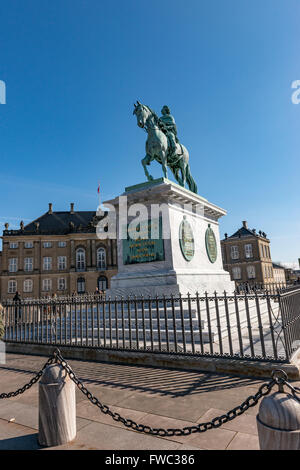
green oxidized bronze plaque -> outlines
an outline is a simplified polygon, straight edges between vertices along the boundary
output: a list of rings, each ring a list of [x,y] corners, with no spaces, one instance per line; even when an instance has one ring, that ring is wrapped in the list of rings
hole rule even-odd
[[[183,255],[184,258],[188,261],[189,261],[193,258],[194,254],[194,239],[193,232],[191,226],[187,220],[186,221],[186,216],[184,216],[179,228],[179,239],[181,251]]]
[[[211,263],[215,262],[217,258],[217,244],[216,240],[215,235],[209,224],[205,234],[205,239],[207,254],[209,259]]]
[[[162,218],[161,218],[143,221],[137,225],[136,229],[129,226],[131,225],[124,226],[123,229],[128,237],[123,239],[123,265],[158,261],[162,261],[165,259],[164,252],[164,244],[162,236]],[[133,232],[139,232],[140,236],[136,239],[130,236],[131,229]]]

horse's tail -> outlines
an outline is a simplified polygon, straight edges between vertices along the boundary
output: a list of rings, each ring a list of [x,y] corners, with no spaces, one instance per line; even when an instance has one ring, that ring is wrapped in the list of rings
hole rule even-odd
[[[191,174],[189,164],[187,164],[186,169],[186,178],[190,191],[191,191],[197,194],[197,187],[196,183],[193,178]]]

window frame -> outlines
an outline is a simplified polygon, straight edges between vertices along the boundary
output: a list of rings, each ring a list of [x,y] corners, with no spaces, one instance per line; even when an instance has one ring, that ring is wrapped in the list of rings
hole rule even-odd
[[[86,282],[84,277],[79,277],[78,279],[77,277],[76,285],[78,294],[84,294],[86,291]],[[79,291],[78,287],[81,285],[83,285],[84,289],[82,290],[80,289]]]
[[[18,270],[18,258],[9,258],[8,261],[8,272],[17,272]],[[11,269],[12,265],[15,266],[15,269]],[[11,261],[14,260],[15,260],[15,263],[12,264]]]
[[[9,242],[9,249],[17,249],[19,246],[19,242]],[[16,246],[11,246],[14,245]]]
[[[43,244],[43,248],[52,248],[52,242],[50,241],[44,241]]]
[[[248,259],[252,259],[253,257],[253,247],[252,243],[248,243],[244,245],[245,258]]]
[[[57,268],[59,271],[66,270],[67,268],[67,256],[65,255],[59,255],[57,258]],[[63,263],[62,261],[63,259]]]
[[[234,266],[232,269],[232,274],[233,280],[238,280],[242,279],[242,272],[241,267],[237,266]],[[234,274],[238,271],[239,273],[238,277]]]
[[[231,245],[230,248],[230,252],[231,258],[232,260],[236,260],[240,258],[239,249],[238,245]],[[234,252],[236,255],[237,256],[233,256]]]
[[[76,250],[75,256],[76,266],[76,271],[83,272],[86,270],[86,252],[84,248],[80,247],[79,246]],[[81,257],[82,257],[82,259],[78,259]]]
[[[106,291],[108,288],[108,280],[106,276],[99,276],[97,280],[97,286],[100,292],[101,291]],[[105,282],[105,288],[100,287],[99,283],[101,282]]]
[[[45,292],[50,292],[52,289],[52,279],[48,278],[42,280],[42,291]],[[48,283],[48,287],[50,288],[45,288],[46,283]]]
[[[24,247],[25,249],[29,249],[33,248],[34,244],[34,242],[32,241],[26,241],[28,242],[24,242]]]
[[[97,269],[103,271],[105,271],[107,268],[106,255],[106,249],[103,247],[99,247],[97,250],[97,257],[96,255],[97,263]],[[101,258],[99,255],[100,253],[103,254],[102,259],[99,258]]]
[[[65,291],[67,287],[66,286],[66,278],[64,278],[60,277],[59,279],[58,277],[57,283],[57,287],[58,291]],[[63,286],[65,287],[61,288],[61,286],[60,281],[63,281]]]
[[[29,278],[30,279],[25,279],[23,282],[23,292],[25,293],[29,293],[33,292],[33,280]],[[27,283],[30,282],[31,287],[30,289],[26,289],[25,287],[26,283]]]
[[[52,269],[52,257],[43,257],[43,271],[51,271]],[[50,260],[49,265],[49,267],[47,267],[47,265],[46,260]]]
[[[255,279],[256,277],[256,270],[254,265],[248,265],[247,268],[247,278],[250,279]],[[252,270],[252,273],[255,275],[250,275],[250,270]]]
[[[17,280],[10,279],[12,280],[8,280],[8,284],[7,291],[8,293],[13,294],[17,292]],[[10,287],[11,283],[14,283],[15,288],[12,291]]]
[[[33,263],[34,265],[33,257],[24,257],[24,272],[32,272],[33,270]],[[26,267],[29,263],[25,262],[28,260],[31,260],[31,265],[31,269],[29,269]]]

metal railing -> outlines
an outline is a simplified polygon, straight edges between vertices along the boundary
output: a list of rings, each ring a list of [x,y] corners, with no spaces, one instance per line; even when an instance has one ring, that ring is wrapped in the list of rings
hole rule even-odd
[[[271,283],[267,284],[259,283],[252,283],[254,284],[240,282],[242,283],[236,282],[236,291],[238,294],[249,293],[263,293],[267,291],[270,294],[276,294],[279,292],[284,292],[292,290],[296,290],[300,288],[300,283],[295,284],[277,283]]]
[[[52,299],[39,299],[3,302],[5,331],[4,341],[11,342],[46,344],[61,346],[141,351],[160,352],[198,356],[234,357],[247,359],[288,361],[297,348],[300,337],[300,288],[292,291],[278,291],[276,295],[267,291],[263,293],[211,295],[177,296],[158,298],[131,297],[112,300],[95,295]]]

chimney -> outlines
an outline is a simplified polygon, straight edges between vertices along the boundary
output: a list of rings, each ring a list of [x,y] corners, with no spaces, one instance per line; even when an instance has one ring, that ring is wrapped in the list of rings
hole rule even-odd
[[[74,214],[74,203],[70,203],[70,213],[73,214]]]
[[[52,203],[49,203],[49,207],[48,214],[52,214],[53,212],[52,207]]]
[[[248,229],[248,226],[247,221],[242,221],[243,227],[246,229]]]

